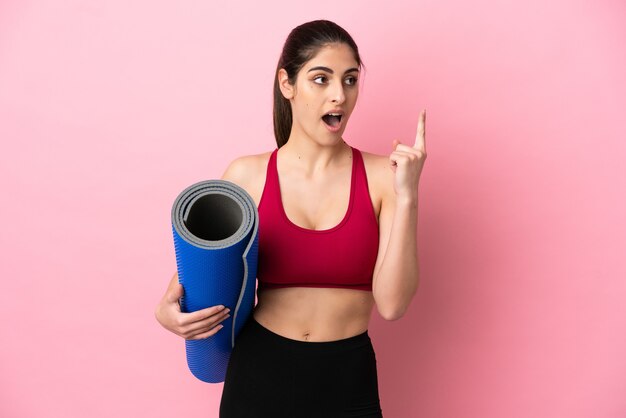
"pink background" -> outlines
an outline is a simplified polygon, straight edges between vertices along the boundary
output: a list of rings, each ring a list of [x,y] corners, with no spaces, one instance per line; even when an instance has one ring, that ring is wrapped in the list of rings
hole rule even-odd
[[[420,187],[419,220],[420,288],[405,318],[387,323],[375,311],[370,329],[377,356],[384,417],[603,418],[626,416],[626,188],[624,184],[626,153],[626,7],[622,1],[430,1],[406,2],[318,1],[314,2],[110,1],[57,1],[3,1],[0,6],[0,184],[2,191],[1,278],[0,417],[216,417],[223,384],[207,384],[195,379],[187,369],[183,340],[160,327],[152,313],[175,269],[170,220],[171,203],[180,191],[196,181],[220,177],[230,160],[238,156],[272,150],[271,91],[274,68],[285,37],[292,28],[308,20],[327,17],[345,27],[357,40],[367,69],[358,105],[344,137],[349,144],[371,152],[388,155],[393,137],[413,143],[419,109],[427,108],[427,160]]]

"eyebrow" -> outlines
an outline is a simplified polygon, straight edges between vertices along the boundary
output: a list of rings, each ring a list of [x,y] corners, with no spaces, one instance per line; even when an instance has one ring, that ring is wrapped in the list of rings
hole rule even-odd
[[[308,70],[308,72],[314,71],[317,70],[322,70],[331,74],[334,74],[334,71],[331,69],[327,67],[321,66],[317,66]],[[357,72],[359,71],[358,68],[354,67],[347,70],[343,73],[346,74],[352,72]]]

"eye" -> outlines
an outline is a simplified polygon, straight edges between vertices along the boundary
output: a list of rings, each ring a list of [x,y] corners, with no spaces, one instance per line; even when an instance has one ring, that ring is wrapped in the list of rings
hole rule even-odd
[[[357,78],[353,76],[350,76],[345,79],[348,85],[352,86],[356,84],[358,79]]]
[[[326,76],[322,75],[317,75],[319,76],[315,76],[313,79],[316,84],[324,84],[324,81],[327,79]],[[325,80],[321,82],[316,81],[319,80],[321,79]]]

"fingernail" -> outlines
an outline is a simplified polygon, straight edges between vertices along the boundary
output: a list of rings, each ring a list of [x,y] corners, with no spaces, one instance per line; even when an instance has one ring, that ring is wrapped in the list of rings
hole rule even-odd
[[[226,313],[230,312],[230,309],[226,309],[225,308],[224,313]]]
[[[224,309],[226,307],[223,305],[219,305],[218,308],[220,310]]]

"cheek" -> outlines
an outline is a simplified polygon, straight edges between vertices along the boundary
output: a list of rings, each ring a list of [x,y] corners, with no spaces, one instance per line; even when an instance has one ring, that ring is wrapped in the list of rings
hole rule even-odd
[[[354,106],[356,103],[357,99],[359,95],[359,91],[357,89],[351,96],[351,106]]]

